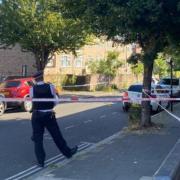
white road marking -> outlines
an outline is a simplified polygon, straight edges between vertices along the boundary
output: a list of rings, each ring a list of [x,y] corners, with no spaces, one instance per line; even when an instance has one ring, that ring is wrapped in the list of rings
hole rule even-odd
[[[45,137],[44,139],[48,140],[52,140],[52,138],[50,137]]]
[[[70,129],[74,127],[74,125],[73,125],[66,127],[65,130]]]
[[[88,120],[83,122],[86,123],[84,124],[92,122],[92,120]]]
[[[105,116],[107,115],[104,115],[100,116],[100,119],[107,117]]]
[[[6,180],[15,180],[13,179],[19,180],[23,179],[28,176],[33,174],[43,169],[44,168],[39,167],[36,165],[31,167],[30,168],[16,174],[12,176],[5,179]],[[46,167],[54,163],[58,163],[60,161],[65,159],[65,158],[62,154],[58,154],[60,155],[57,155],[45,161],[45,167]],[[78,146],[78,151],[80,151],[84,150],[92,145],[92,143],[84,142]]]

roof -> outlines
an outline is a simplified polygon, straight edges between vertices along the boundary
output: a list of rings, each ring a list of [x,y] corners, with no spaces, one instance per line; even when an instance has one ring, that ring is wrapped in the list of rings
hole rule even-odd
[[[143,86],[143,84],[141,83],[134,83],[136,84],[132,84],[128,87],[133,86],[137,86],[135,85]],[[155,84],[151,83],[151,87],[153,87],[153,88],[158,86],[162,86],[158,84]]]
[[[35,79],[33,77],[29,77],[15,76],[11,76],[7,77],[4,81],[18,80],[22,80]]]

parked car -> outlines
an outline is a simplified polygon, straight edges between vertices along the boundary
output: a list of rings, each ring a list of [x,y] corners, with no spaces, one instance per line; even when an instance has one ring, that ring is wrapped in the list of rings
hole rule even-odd
[[[152,77],[151,83],[154,84],[158,84],[158,80],[154,77]]]
[[[0,94],[7,98],[24,98],[29,97],[30,89],[33,85],[35,81],[34,80],[32,77],[27,77],[29,78],[25,78],[9,79],[5,80],[0,86]],[[21,107],[24,111],[31,111],[32,107],[32,102],[28,101],[23,102],[23,101],[21,102],[7,102],[5,106],[5,110],[7,108],[17,107]],[[3,110],[2,111],[3,113]]]
[[[180,78],[172,78],[172,88],[173,86],[172,91],[172,93],[174,97],[176,97],[180,96]],[[162,78],[158,83],[160,85],[165,89],[168,89],[170,93],[171,87],[171,78],[167,77],[166,78]]]
[[[132,103],[135,104],[141,104],[141,100],[137,99],[140,98],[142,98],[142,89],[143,85],[141,84],[132,84],[128,89],[128,91],[124,92],[123,97],[122,106],[124,111],[127,112],[129,109]],[[151,84],[151,97],[156,98],[169,98],[169,92],[164,90],[163,89],[160,85]],[[163,108],[160,107],[163,106],[164,108],[168,108],[169,106],[169,101],[159,101],[151,100],[151,110],[154,111],[159,111]],[[131,99],[131,102],[128,102],[125,100],[130,99]],[[160,103],[161,106],[159,106]]]

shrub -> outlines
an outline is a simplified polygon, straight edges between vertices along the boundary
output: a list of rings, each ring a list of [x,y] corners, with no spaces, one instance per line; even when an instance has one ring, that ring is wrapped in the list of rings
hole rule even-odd
[[[140,127],[141,113],[141,105],[136,104],[132,104],[129,110],[128,115],[128,128],[131,130],[135,130],[139,128]]]
[[[117,90],[118,89],[116,84],[112,84],[111,87],[112,89]]]

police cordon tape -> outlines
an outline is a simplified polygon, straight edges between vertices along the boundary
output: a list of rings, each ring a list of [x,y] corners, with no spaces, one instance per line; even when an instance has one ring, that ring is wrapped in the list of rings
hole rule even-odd
[[[132,99],[120,97],[112,98],[92,98],[80,98],[76,96],[74,96],[66,98],[31,98],[0,98],[0,102],[21,102],[25,101],[42,102],[48,102],[46,101],[53,102],[60,102],[58,103],[65,102],[84,102],[82,103],[89,102],[124,102],[132,102],[136,100],[137,101],[157,101],[156,103],[164,110],[170,115],[176,119],[180,122],[180,118],[175,115],[174,114],[170,112],[162,106],[159,102],[162,101],[180,101],[180,98],[154,98],[150,97],[144,90],[144,93],[150,98],[134,98]]]
[[[66,87],[64,88],[69,87],[81,87],[92,86],[103,85],[107,85],[109,83],[107,82],[100,82],[102,83],[89,84],[75,85],[66,85],[62,86],[63,88]]]
[[[71,96],[73,97],[59,98],[28,98],[30,97],[24,98],[8,98],[0,97],[0,101],[3,102],[20,102],[25,101],[42,102],[61,102],[59,103],[64,102],[123,102],[132,102],[136,100],[137,101],[180,101],[180,98],[168,98],[170,97],[164,98],[165,97],[159,98],[161,97],[157,98],[152,97],[146,98],[132,98],[117,97],[113,98],[99,97],[87,98],[83,98],[75,96]]]
[[[161,103],[156,102],[156,104],[157,104],[167,113],[174,118],[180,122],[180,117],[177,116],[169,111],[160,104]],[[145,90],[142,91],[144,92],[146,96],[150,97],[151,96],[147,94]]]
[[[107,85],[110,83],[106,82],[99,82],[101,83],[89,84],[75,85],[66,85],[62,86],[62,88],[75,87],[75,88],[80,87],[94,86],[101,85]],[[173,88],[168,87],[164,88],[166,87],[159,85],[161,84],[154,84],[158,87],[155,88],[156,91],[171,91],[171,88],[173,92],[174,91],[179,91],[180,89],[179,87],[173,87]],[[112,85],[114,84],[109,84]]]

